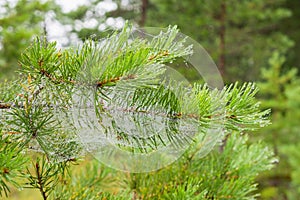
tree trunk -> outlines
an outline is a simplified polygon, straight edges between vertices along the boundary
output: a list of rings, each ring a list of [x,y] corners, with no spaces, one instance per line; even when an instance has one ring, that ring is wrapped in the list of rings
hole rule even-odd
[[[149,3],[148,0],[142,0],[141,11],[141,20],[140,18],[139,24],[141,27],[145,25],[146,19],[147,10],[148,4]]]
[[[226,75],[225,74],[225,42],[226,24],[226,0],[222,0],[221,5],[220,22],[220,30],[219,35],[220,39],[219,54],[219,69],[221,73],[222,76]]]

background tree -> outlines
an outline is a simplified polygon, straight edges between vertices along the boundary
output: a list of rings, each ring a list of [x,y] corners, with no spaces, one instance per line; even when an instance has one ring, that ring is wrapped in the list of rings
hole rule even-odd
[[[273,147],[275,152],[281,158],[277,167],[271,172],[261,177],[260,180],[266,188],[263,193],[263,197],[267,199],[271,198],[282,199],[296,199],[299,194],[299,170],[296,166],[299,162],[299,154],[296,148],[299,148],[299,144],[295,141],[299,141],[299,122],[300,113],[299,109],[300,91],[300,80],[297,74],[297,68],[292,68],[289,70],[284,70],[283,66],[286,61],[285,57],[278,52],[275,52],[269,60],[270,67],[262,69],[262,75],[263,81],[258,84],[261,90],[262,106],[265,107],[272,108],[272,125],[262,130],[263,136]]]
[[[288,8],[292,13],[292,17],[284,19],[280,25],[280,28],[281,32],[285,33],[288,37],[294,41],[294,46],[291,48],[286,56],[286,63],[282,66],[285,68],[289,68],[293,67],[300,69],[299,62],[300,64],[300,59],[298,55],[300,54],[300,26],[298,22],[298,20],[300,17],[300,12],[298,8],[300,7],[300,1],[286,0],[284,7]]]
[[[164,26],[176,22],[183,33],[187,34],[199,41],[210,54],[223,72],[225,80],[255,80],[260,71],[259,67],[267,65],[266,58],[270,57],[274,49],[281,52],[284,52],[294,44],[287,36],[278,30],[281,21],[292,15],[290,10],[283,7],[284,0],[268,1],[249,1],[245,0],[237,2],[220,0],[218,1],[184,1],[168,0],[162,1],[150,0],[147,12],[146,26]]]

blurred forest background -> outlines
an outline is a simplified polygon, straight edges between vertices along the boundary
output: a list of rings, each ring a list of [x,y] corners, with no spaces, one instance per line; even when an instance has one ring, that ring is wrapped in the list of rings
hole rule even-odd
[[[260,90],[259,97],[263,107],[272,109],[272,125],[251,136],[253,141],[262,139],[272,146],[280,160],[276,168],[260,176],[259,180],[261,191],[261,199],[297,199],[300,195],[300,105],[300,80],[299,76],[300,62],[300,1],[292,0],[216,0],[212,1],[206,0],[99,0],[74,1],[68,0],[63,1],[31,0],[1,0],[0,5],[0,80],[4,81],[19,76],[15,72],[18,68],[18,59],[21,53],[30,43],[34,37],[44,35],[50,41],[56,40],[61,48],[77,44],[90,37],[97,39],[103,37],[112,29],[120,29],[127,19],[137,26],[165,27],[177,24],[181,32],[198,41],[209,53],[219,68],[225,83],[238,81],[242,82],[249,81],[258,83]],[[179,68],[192,82],[196,79],[195,74],[190,74]],[[79,5],[74,7],[75,2]]]

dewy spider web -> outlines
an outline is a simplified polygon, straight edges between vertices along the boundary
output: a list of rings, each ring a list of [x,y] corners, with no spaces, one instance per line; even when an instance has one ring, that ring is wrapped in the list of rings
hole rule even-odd
[[[105,80],[96,85],[90,84],[84,84],[76,89],[73,96],[74,107],[72,112],[74,124],[77,129],[79,138],[86,150],[101,162],[115,169],[138,173],[158,170],[175,161],[192,145],[197,149],[197,156],[202,157],[209,153],[218,141],[222,139],[223,133],[224,105],[218,90],[223,88],[223,82],[217,67],[204,49],[195,41],[181,33],[175,32],[168,39],[167,35],[171,33],[172,29],[148,28],[141,29],[130,29],[124,34],[128,36],[121,46],[114,45],[114,40],[122,40],[123,33],[117,34],[110,38],[100,41],[91,55],[87,60],[83,69],[78,75],[78,82],[93,83],[101,75]],[[215,117],[210,117],[211,122],[202,122],[193,109],[192,105],[197,105],[195,90],[184,76],[173,68],[171,64],[181,57],[184,65],[188,64],[196,69],[211,90],[215,89],[212,97],[207,99],[208,104],[214,102],[214,106],[210,106],[211,112]],[[145,62],[143,61],[130,63],[133,68],[116,77],[112,78],[105,72],[116,69],[118,64],[129,64],[122,60],[122,56],[134,56],[140,52],[133,52],[134,45],[148,48]],[[179,51],[178,48],[191,52],[179,54],[172,59],[173,52]],[[110,62],[111,56],[115,56],[119,60],[113,63]],[[106,52],[107,60],[102,58]],[[143,51],[138,57],[143,57]],[[116,54],[115,49],[119,49]],[[170,59],[166,59],[169,55]]]

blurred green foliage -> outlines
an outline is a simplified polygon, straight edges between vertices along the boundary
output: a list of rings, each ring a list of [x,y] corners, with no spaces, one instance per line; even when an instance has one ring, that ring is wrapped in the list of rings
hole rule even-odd
[[[294,41],[294,46],[291,48],[286,56],[287,60],[286,61],[285,67],[295,67],[299,69],[300,69],[300,64],[299,66],[300,60],[300,25],[299,21],[300,17],[300,1],[290,0],[286,0],[286,2],[283,6],[288,9],[292,12],[292,16],[283,20],[279,27],[281,31],[282,32],[286,34],[290,39]]]
[[[196,39],[210,54],[221,69],[223,64],[224,69],[223,78],[227,81],[234,81],[238,80],[249,81],[257,80],[261,66],[266,66],[268,58],[272,55],[272,51],[276,50],[280,52],[284,52],[293,45],[293,41],[288,38],[287,35],[279,30],[282,20],[292,16],[291,11],[284,7],[284,0],[274,0],[270,1],[252,0],[254,1],[244,0],[239,1],[231,0],[219,0],[215,1],[199,0],[187,0],[183,1],[179,0],[149,0],[149,9],[147,13],[146,26],[165,26],[169,24],[177,24],[182,32]],[[224,34],[224,38],[223,45],[226,47],[222,47],[222,34]],[[224,55],[224,63],[220,60]]]
[[[6,0],[2,0],[1,4],[0,23],[0,79],[7,79],[18,67],[18,60],[20,55],[30,43],[32,39],[35,35],[41,35],[43,32],[43,22],[45,19],[45,13],[51,9],[51,5],[50,1],[43,3],[41,1],[37,0],[30,1],[26,0],[18,0],[14,6],[12,1]]]
[[[283,66],[286,61],[285,57],[278,52],[274,52],[272,57],[269,60],[269,68],[262,68],[262,81],[258,84],[261,91],[262,106],[266,108],[272,108],[272,125],[263,129],[262,133],[259,137],[263,136],[264,140],[271,144],[279,157],[280,161],[276,168],[269,173],[260,177],[260,180],[264,189],[263,196],[267,199],[298,199],[299,195],[300,181],[300,171],[299,167],[300,159],[299,145],[300,137],[299,132],[300,126],[299,122],[300,116],[300,79],[297,75],[297,69],[293,68],[288,70],[284,70]]]

